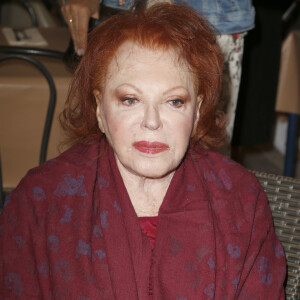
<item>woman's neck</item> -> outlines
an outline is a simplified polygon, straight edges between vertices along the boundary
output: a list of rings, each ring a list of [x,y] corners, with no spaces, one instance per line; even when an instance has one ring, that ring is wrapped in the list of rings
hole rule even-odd
[[[175,172],[174,171],[161,178],[148,178],[142,177],[132,173],[126,169],[122,166],[119,166],[119,170],[128,193],[132,204],[138,217],[151,216],[157,216],[161,205],[165,196],[171,181]]]

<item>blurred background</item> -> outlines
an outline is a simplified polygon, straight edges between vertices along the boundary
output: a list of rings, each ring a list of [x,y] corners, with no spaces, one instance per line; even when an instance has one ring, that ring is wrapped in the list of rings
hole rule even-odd
[[[253,0],[256,12],[255,28],[247,33],[245,40],[245,47],[244,51],[241,82],[232,143],[233,149],[233,158],[249,168],[276,174],[284,174],[284,169],[288,127],[288,113],[299,113],[298,108],[300,97],[298,89],[299,83],[299,59],[300,51],[297,32],[300,28],[300,6],[298,1],[283,1]],[[290,158],[293,162],[295,169],[293,175],[300,177],[299,163]]]
[[[2,0],[0,5],[0,145],[2,180],[5,189],[11,189],[16,185],[29,169],[48,159],[56,156],[67,147],[63,142],[65,138],[59,126],[58,116],[63,109],[73,71],[70,61],[70,35],[60,10],[60,3],[54,0]],[[300,2],[290,0],[253,0],[256,14],[255,19],[255,28],[249,31],[245,37],[245,42],[242,66],[242,73],[232,141],[225,153],[249,169],[281,175],[300,177],[298,125],[298,116],[300,112],[300,90],[299,86],[300,74]],[[43,65],[45,72],[34,62],[18,57],[18,55],[31,57]],[[14,57],[2,58],[6,55],[15,55]],[[287,148],[287,136],[290,140]]]

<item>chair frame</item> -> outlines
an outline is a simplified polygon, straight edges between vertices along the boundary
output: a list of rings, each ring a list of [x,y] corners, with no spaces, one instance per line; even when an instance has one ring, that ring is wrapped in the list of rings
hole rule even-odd
[[[6,60],[17,59],[25,61],[33,65],[43,74],[47,81],[49,86],[50,92],[50,96],[47,110],[42,139],[40,152],[39,165],[46,161],[47,150],[49,141],[50,132],[56,104],[56,88],[52,76],[43,64],[34,58],[29,56],[18,54],[5,54],[0,57],[0,62]],[[4,192],[2,179],[1,160],[0,161],[0,209],[4,204],[5,196],[5,192]]]

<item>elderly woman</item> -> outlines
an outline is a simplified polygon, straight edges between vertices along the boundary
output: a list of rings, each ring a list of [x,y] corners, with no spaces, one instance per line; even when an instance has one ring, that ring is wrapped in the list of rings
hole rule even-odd
[[[214,35],[207,22],[190,8],[177,5],[159,4],[146,11],[126,12],[109,19],[91,32],[87,50],[76,72],[63,115],[63,127],[69,130],[74,146],[58,157],[29,172],[8,199],[1,217],[1,299],[119,299],[123,300],[146,299],[187,300],[196,299],[284,299],[285,258],[282,248],[274,232],[271,215],[265,194],[254,176],[237,164],[210,149],[222,142],[224,123],[215,108],[219,96],[222,68],[222,59]]]

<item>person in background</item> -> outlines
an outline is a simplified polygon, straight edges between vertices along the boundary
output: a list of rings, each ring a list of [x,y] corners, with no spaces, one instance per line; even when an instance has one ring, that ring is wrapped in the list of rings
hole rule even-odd
[[[223,65],[221,52],[209,23],[194,10],[186,6],[164,3],[121,13],[106,20],[90,32],[86,50],[75,72],[69,95],[61,119],[63,127],[69,134],[73,146],[59,156],[30,171],[6,200],[0,219],[0,299],[57,299],[178,300],[189,299],[242,300],[246,299],[283,300],[286,265],[283,249],[274,231],[272,217],[266,196],[255,175],[213,149],[224,141],[224,114],[216,109],[221,90]]]
[[[219,106],[220,109],[225,112],[227,125],[226,127],[227,137],[227,143],[220,151],[229,156],[231,153],[230,143],[232,138],[241,76],[242,61],[244,46],[244,38],[247,32],[254,28],[255,10],[252,4],[252,0],[175,0],[174,3],[183,4],[188,4],[197,11],[203,14],[214,27],[218,42],[221,48],[223,55],[224,65],[223,86]],[[86,46],[89,18],[92,17],[98,19],[101,15],[100,0],[66,0],[62,7],[62,11],[71,33],[74,43],[76,53],[80,56],[84,53]],[[132,0],[103,0],[101,7],[102,7],[104,18],[109,7],[109,13],[117,13],[123,10],[128,10],[135,4],[144,1],[142,0],[133,2]],[[173,2],[172,0],[149,0],[145,1],[148,7],[158,2]]]

